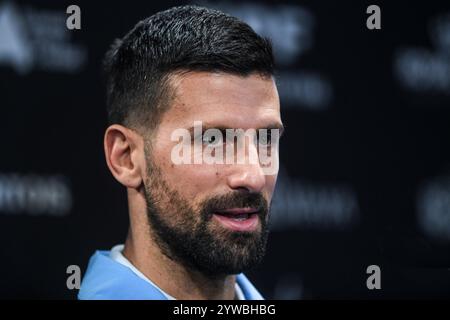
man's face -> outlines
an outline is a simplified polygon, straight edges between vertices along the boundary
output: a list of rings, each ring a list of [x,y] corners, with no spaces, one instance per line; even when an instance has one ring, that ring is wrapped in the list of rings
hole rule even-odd
[[[240,273],[260,262],[264,254],[268,231],[269,209],[278,174],[265,174],[260,163],[239,163],[209,164],[204,162],[196,164],[175,164],[172,158],[172,151],[178,142],[171,139],[173,132],[178,129],[186,129],[193,133],[194,122],[201,121],[204,132],[207,128],[230,129],[268,129],[281,126],[279,99],[274,81],[255,74],[243,77],[222,73],[192,72],[173,79],[172,84],[176,91],[175,98],[169,110],[164,113],[151,141],[146,141],[147,176],[145,180],[145,190],[151,234],[164,254],[188,267],[210,276]],[[258,142],[248,140],[246,154],[258,151]],[[271,157],[278,159],[278,145],[272,151]],[[202,148],[210,141],[202,140]]]

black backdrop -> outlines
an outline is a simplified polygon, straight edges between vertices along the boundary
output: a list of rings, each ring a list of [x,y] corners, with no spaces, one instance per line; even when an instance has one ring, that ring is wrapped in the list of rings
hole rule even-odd
[[[443,1],[400,2],[317,1],[251,1],[193,2],[224,10],[245,19],[259,32],[272,37],[279,65],[278,77],[283,117],[287,130],[281,146],[281,171],[273,211],[273,227],[265,263],[248,274],[266,298],[288,299],[311,298],[345,298],[450,297],[450,71],[450,3]],[[0,1],[0,298],[75,298],[77,291],[66,288],[66,266],[79,265],[84,273],[89,256],[97,249],[107,249],[124,240],[128,223],[125,191],[109,174],[103,156],[102,138],[106,123],[103,83],[100,74],[100,64],[104,52],[115,37],[120,37],[139,20],[158,11],[184,2],[119,1],[115,3],[87,1]],[[66,7],[75,3],[81,8],[81,30],[67,30],[66,25]],[[366,7],[376,3],[381,9],[381,30],[368,30]],[[381,290],[368,290],[366,267],[377,264],[381,270]]]

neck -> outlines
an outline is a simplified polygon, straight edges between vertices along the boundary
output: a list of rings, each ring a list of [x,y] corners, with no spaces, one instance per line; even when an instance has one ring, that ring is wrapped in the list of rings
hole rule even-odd
[[[146,241],[138,240],[131,231],[127,238],[123,254],[136,268],[165,292],[170,295],[179,300],[200,300],[204,299],[213,300],[231,300],[235,298],[235,285],[236,277],[232,275],[219,276],[214,278],[208,277],[197,271],[188,268],[178,262],[171,259],[164,255],[154,242],[149,239]]]

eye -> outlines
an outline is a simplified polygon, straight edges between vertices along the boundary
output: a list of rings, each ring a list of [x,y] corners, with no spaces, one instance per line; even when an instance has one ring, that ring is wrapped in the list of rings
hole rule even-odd
[[[210,145],[215,145],[220,143],[221,139],[215,135],[213,134],[204,133],[203,136],[202,140],[203,144]]]

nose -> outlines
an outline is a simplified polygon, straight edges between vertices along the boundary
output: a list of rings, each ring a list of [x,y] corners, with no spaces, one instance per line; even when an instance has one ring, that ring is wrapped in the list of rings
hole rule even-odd
[[[263,174],[258,172],[255,170],[239,170],[239,172],[233,174],[228,177],[228,184],[230,188],[235,190],[244,189],[252,193],[257,193],[262,191],[264,187],[265,183],[265,178]],[[254,167],[256,166],[251,166]]]
[[[254,193],[261,192],[265,186],[266,182],[266,177],[262,168],[258,160],[257,163],[236,164],[232,165],[231,172],[228,176],[227,179],[228,186],[232,189],[239,190],[245,189],[249,192]],[[254,152],[257,150],[253,150],[249,152]]]

